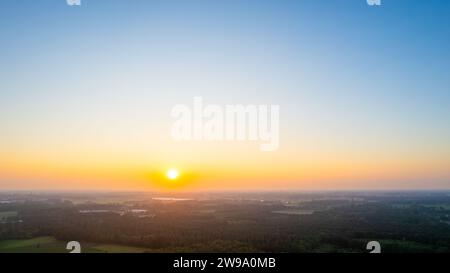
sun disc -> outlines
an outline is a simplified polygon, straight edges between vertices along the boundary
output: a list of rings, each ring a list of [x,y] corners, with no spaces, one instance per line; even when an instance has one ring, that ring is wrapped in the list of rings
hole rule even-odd
[[[179,174],[178,170],[174,169],[169,169],[167,172],[167,179],[168,177],[171,181],[172,180],[176,179],[179,175]]]

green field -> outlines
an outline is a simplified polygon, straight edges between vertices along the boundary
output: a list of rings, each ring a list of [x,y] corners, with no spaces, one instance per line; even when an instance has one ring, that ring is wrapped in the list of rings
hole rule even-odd
[[[423,205],[426,207],[445,210],[450,210],[450,205],[446,204],[435,204],[431,205]]]
[[[49,253],[68,252],[65,248],[66,243],[59,241],[52,237],[36,237],[38,238],[19,240],[10,240],[0,241],[0,253]]]
[[[38,237],[30,239],[12,240],[8,240],[0,241],[0,253],[67,253],[71,251],[65,249],[67,242],[55,239],[57,238],[46,236],[48,237]],[[81,243],[82,253],[141,253],[146,251],[150,251],[150,249],[128,246],[108,244]]]
[[[1,212],[0,213],[0,221],[5,220],[6,220],[10,217],[15,217],[19,214],[15,211],[3,211]]]
[[[137,247],[127,246],[108,244],[100,244],[102,245],[97,245],[91,246],[91,249],[97,252],[110,253],[138,253],[149,252],[152,250],[150,249],[143,248]]]

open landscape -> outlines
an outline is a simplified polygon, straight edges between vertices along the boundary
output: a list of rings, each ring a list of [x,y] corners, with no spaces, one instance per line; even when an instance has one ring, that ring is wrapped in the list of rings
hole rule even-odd
[[[30,264],[35,272],[42,256],[49,257],[45,269],[61,256],[64,266],[80,265],[78,258],[96,262],[103,273],[107,265],[120,272],[133,272],[131,265],[157,272],[244,272],[283,272],[290,266],[302,272],[304,263],[312,263],[316,272],[321,265],[343,264],[346,271],[357,259],[363,263],[359,273],[376,264],[380,256],[408,265],[416,258],[400,258],[408,255],[371,255],[377,253],[450,253],[450,0],[37,0],[0,0],[0,253],[91,253],[95,255],[0,255],[2,260],[17,267],[4,256],[19,256],[20,264]],[[356,255],[312,255],[308,253],[351,253]],[[146,253],[142,255],[105,255],[101,253]],[[423,259],[428,269],[437,262]],[[127,261],[117,256],[126,256],[143,262]],[[85,266],[76,272],[97,269]],[[422,255],[434,258],[445,255]]]
[[[370,241],[379,241],[384,252],[404,253],[409,252],[450,252],[450,192],[299,192],[295,193],[277,192],[229,192],[180,194],[168,196],[153,193],[0,193],[0,252],[69,252],[65,245],[70,241],[80,241],[83,253],[199,252],[276,252],[367,253],[366,244]]]

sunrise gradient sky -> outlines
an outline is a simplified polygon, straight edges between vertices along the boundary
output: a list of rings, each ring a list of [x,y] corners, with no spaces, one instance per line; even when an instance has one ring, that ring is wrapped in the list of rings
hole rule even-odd
[[[53,190],[90,189],[115,190],[183,190],[258,189],[262,190],[317,189],[450,189],[450,1],[431,0],[421,1],[382,0],[381,7],[369,7],[364,0],[297,0],[165,1],[83,0],[80,7],[68,7],[64,0],[19,1],[5,0],[0,4],[0,190],[25,189]],[[191,104],[193,96],[202,96],[206,104],[280,104],[280,150],[273,152],[261,152],[256,142],[174,142],[169,134],[172,123],[170,112],[174,104]],[[163,173],[174,166],[182,174],[177,181],[166,181]]]

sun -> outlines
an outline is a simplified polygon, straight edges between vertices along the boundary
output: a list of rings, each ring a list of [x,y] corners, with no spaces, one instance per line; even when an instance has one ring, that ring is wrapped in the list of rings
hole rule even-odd
[[[167,171],[166,175],[168,179],[173,180],[177,179],[179,175],[179,173],[177,169],[172,168]]]

